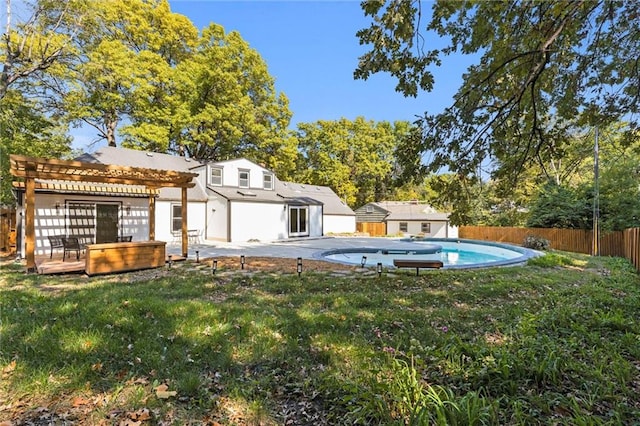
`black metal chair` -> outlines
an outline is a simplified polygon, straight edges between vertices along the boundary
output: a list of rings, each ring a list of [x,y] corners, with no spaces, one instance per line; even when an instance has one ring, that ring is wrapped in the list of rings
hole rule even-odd
[[[63,256],[63,260],[64,262],[67,252],[71,252],[75,251],[77,260],[79,260],[80,255],[80,251],[82,250],[78,237],[62,237],[62,241],[64,249]]]
[[[63,241],[62,242],[63,237],[61,236],[48,236],[48,238],[50,246],[50,259],[52,259],[53,250],[57,248],[64,248]]]

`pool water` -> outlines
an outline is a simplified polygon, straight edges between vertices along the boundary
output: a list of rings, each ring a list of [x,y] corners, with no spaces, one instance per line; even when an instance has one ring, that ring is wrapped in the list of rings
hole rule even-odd
[[[445,268],[464,268],[497,266],[521,263],[533,256],[538,255],[534,251],[511,245],[465,240],[430,240],[428,241],[411,241],[411,244],[405,244],[400,250],[379,248],[351,249],[335,250],[323,253],[322,257],[327,260],[343,263],[361,265],[364,260],[365,266],[374,266],[380,263],[386,267],[393,267],[393,259],[434,260],[442,261]],[[434,253],[425,253],[424,247],[435,247],[440,249]]]

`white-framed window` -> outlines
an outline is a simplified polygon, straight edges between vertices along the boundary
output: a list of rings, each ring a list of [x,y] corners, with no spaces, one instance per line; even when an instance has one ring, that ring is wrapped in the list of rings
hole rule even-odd
[[[250,174],[249,170],[239,170],[239,176],[238,174],[239,182],[239,187],[242,188],[248,188],[250,183]]]
[[[181,204],[171,204],[171,231],[182,231],[182,208]]]
[[[263,188],[266,190],[272,190],[273,188],[273,174],[269,173],[264,173],[263,178]]]
[[[427,234],[431,233],[431,224],[427,222],[422,222],[421,225],[421,232]]]
[[[222,186],[223,182],[223,172],[222,168],[218,167],[210,167],[210,178],[209,183],[214,186]]]
[[[369,205],[367,205],[365,210],[367,214],[368,213],[373,213],[374,211],[373,206]]]
[[[400,222],[399,225],[399,231],[402,232],[407,232],[408,230],[408,223],[406,222]]]

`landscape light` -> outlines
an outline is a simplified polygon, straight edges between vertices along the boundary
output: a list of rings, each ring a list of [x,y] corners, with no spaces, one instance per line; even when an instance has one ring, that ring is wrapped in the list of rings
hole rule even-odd
[[[215,275],[217,269],[217,265],[218,261],[217,260],[213,260],[212,265],[212,275]]]
[[[366,263],[367,259],[367,257],[365,256],[363,256],[361,262],[361,266],[363,269]]]
[[[241,269],[244,269],[245,261],[245,255],[241,255],[240,260],[241,265]]]
[[[196,263],[199,263],[199,251],[197,250],[195,251],[196,255]]]
[[[297,272],[299,277],[300,277],[302,270],[302,259],[303,258],[299,257],[297,259]]]
[[[382,272],[382,264],[383,263],[379,262],[377,264],[377,272],[379,277],[381,276]]]
[[[172,255],[168,255],[168,267],[171,268],[172,266]]]

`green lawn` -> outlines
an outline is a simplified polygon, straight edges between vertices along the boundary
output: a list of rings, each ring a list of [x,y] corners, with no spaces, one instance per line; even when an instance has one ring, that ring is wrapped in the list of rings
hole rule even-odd
[[[528,266],[472,271],[429,271],[416,278],[411,269],[397,274],[338,276],[327,274],[223,274],[212,275],[186,267],[102,277],[27,275],[19,265],[5,263],[0,272],[0,420],[21,424],[181,424],[443,424],[628,424],[640,418],[640,278],[625,260],[555,253],[533,260]]]

